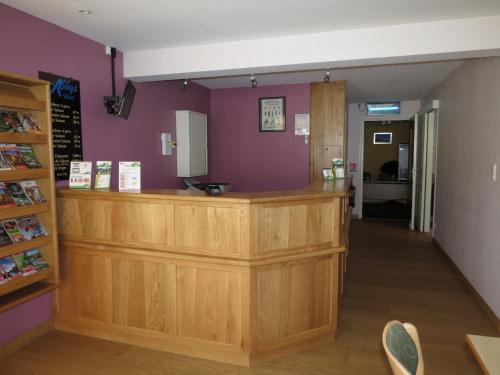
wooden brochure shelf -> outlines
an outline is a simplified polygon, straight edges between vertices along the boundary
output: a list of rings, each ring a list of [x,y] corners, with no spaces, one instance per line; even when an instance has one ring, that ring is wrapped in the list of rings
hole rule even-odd
[[[57,285],[40,281],[0,297],[0,313],[1,313],[15,307],[31,300],[42,295],[49,293],[57,288],[55,287]]]
[[[30,240],[20,242],[20,243],[2,247],[0,247],[0,259],[7,256],[25,251],[30,249],[37,248],[47,245],[51,244],[53,240],[52,236],[44,236],[46,237],[41,237]]]
[[[42,280],[49,278],[53,272],[51,268],[42,270],[28,276],[20,276],[19,278],[10,281],[0,286],[0,296],[2,296],[13,291],[20,289],[25,286],[27,286]]]
[[[25,144],[31,144],[35,155],[43,168],[4,170],[0,172],[0,182],[21,181],[35,180],[47,202],[43,203],[0,209],[0,220],[13,219],[28,215],[36,215],[37,219],[50,235],[20,242],[6,246],[0,247],[0,258],[9,256],[35,248],[39,249],[45,260],[49,264],[49,268],[41,270],[31,275],[10,280],[0,286],[0,313],[36,297],[50,292],[56,288],[59,282],[59,261],[57,241],[57,229],[55,209],[55,183],[53,161],[50,92],[50,83],[45,81],[0,71],[0,107],[1,111],[27,112],[36,120],[42,132],[38,133],[22,133],[0,132],[0,143]]]

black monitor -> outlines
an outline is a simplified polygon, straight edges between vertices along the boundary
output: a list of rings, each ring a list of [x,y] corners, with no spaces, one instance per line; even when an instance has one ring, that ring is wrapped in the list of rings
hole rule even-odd
[[[128,80],[123,94],[121,98],[120,108],[118,114],[118,116],[124,118],[124,119],[128,119],[129,115],[133,102],[135,96],[136,90],[134,86],[130,80]]]

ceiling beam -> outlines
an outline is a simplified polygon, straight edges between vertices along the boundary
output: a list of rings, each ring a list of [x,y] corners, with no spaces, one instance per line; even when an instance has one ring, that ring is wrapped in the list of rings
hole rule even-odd
[[[200,78],[239,75],[252,73],[265,73],[362,66],[446,60],[500,55],[500,16],[492,16],[464,19],[388,26],[292,36],[211,44],[126,52],[124,54],[124,73],[126,77],[138,81],[168,80],[186,78]]]

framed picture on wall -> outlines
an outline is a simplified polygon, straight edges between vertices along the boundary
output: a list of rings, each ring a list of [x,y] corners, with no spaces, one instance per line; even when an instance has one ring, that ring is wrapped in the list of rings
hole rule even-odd
[[[286,121],[285,117],[286,109],[286,97],[268,97],[266,98],[259,98],[259,128],[260,132],[286,132]]]

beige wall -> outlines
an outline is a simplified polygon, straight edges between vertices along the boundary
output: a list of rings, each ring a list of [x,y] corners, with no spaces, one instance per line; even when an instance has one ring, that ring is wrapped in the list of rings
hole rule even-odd
[[[363,172],[370,172],[372,176],[372,179],[376,179],[380,173],[380,168],[385,162],[394,160],[398,161],[399,155],[399,151],[398,147],[400,143],[409,143],[409,122],[385,124],[375,123],[365,123],[364,136],[364,151]],[[373,144],[373,135],[378,132],[392,132],[392,144]]]
[[[435,238],[495,313],[500,317],[500,178],[495,182],[491,182],[491,167],[494,162],[500,166],[500,58],[467,60],[453,73],[422,101],[423,107],[432,99],[440,99],[439,122],[439,135],[436,189],[436,226],[434,232]]]

